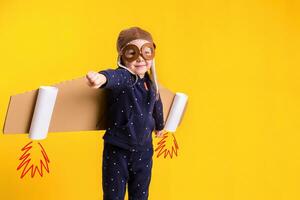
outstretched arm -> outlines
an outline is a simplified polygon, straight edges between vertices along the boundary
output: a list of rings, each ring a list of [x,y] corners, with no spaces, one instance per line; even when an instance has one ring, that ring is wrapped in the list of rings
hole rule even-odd
[[[87,79],[87,83],[91,88],[95,88],[95,89],[100,87],[107,82],[107,80],[106,76],[103,75],[93,71],[91,71],[87,73],[86,78]]]
[[[116,69],[106,69],[108,70],[104,70],[97,72],[92,71],[87,74],[86,77],[88,81],[88,85],[93,88],[103,88],[112,89],[117,88],[122,86],[126,83],[128,83],[130,77],[129,76],[124,70]]]

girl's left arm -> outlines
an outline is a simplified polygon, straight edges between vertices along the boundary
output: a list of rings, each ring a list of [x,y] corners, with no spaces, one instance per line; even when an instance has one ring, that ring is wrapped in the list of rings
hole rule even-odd
[[[155,120],[155,129],[156,131],[160,131],[163,130],[164,126],[164,122],[163,109],[163,105],[159,94],[159,98],[155,101],[153,113],[153,117]]]

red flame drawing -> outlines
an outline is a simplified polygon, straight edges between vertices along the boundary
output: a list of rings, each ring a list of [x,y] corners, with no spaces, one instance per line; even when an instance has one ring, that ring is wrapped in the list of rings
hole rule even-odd
[[[164,155],[164,159],[165,158],[169,155],[172,160],[173,155],[177,155],[178,152],[176,151],[180,148],[179,147],[176,140],[175,135],[167,132],[165,133],[164,133],[162,138],[157,144],[157,149],[156,147],[155,152],[159,152],[157,154],[157,158],[162,155]],[[173,137],[173,142],[169,148],[170,145],[168,145],[167,146],[168,140],[170,144],[172,138],[169,138],[169,134],[170,135]]]
[[[49,174],[49,168],[48,163],[50,163],[50,161],[43,147],[39,141],[38,144],[40,148],[40,152],[42,153],[42,157],[43,157],[42,159],[40,154],[39,157],[39,166],[33,162],[32,156],[30,156],[32,152],[30,154],[30,149],[35,150],[33,149],[38,148],[38,146],[32,144],[34,144],[32,141],[27,144],[20,150],[25,151],[21,157],[19,159],[21,162],[17,168],[17,170],[21,170],[19,169],[23,168],[22,173],[20,178],[22,178],[29,172],[31,172],[31,177],[33,178],[36,172],[38,172],[42,178],[43,174],[43,167]]]

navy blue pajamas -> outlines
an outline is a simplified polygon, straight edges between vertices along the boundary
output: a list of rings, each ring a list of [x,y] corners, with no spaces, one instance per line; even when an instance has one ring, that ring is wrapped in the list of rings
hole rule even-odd
[[[149,148],[144,151],[140,151],[135,149],[127,150],[105,142],[104,145],[103,155],[102,178],[102,185],[104,193],[104,200],[109,200],[124,199],[126,188],[126,184],[128,181],[128,188],[129,200],[146,200],[148,197],[148,191],[151,178],[153,148]]]
[[[164,126],[163,115],[163,106],[160,97],[156,98],[155,90],[147,72],[143,78],[137,77],[126,69],[119,66],[117,69],[110,69],[98,72],[106,76],[107,82],[99,88],[105,88],[109,90],[108,103],[108,126],[103,137],[104,141],[103,160],[102,168],[103,172],[103,177],[102,181],[104,196],[104,200],[117,199],[124,199],[127,182],[128,184],[128,194],[130,200],[143,200],[148,198],[148,190],[151,178],[153,148],[152,141],[152,134],[153,130],[162,130]]]

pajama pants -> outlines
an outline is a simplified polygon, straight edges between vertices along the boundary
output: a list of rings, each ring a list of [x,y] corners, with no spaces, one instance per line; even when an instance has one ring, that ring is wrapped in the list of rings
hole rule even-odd
[[[138,151],[133,148],[129,150],[118,147],[108,143],[104,142],[102,172],[102,173],[103,200],[124,200],[125,193],[126,189],[126,185],[128,182],[128,200],[148,200],[148,194],[151,177],[152,164],[153,148],[146,149],[145,151]]]

